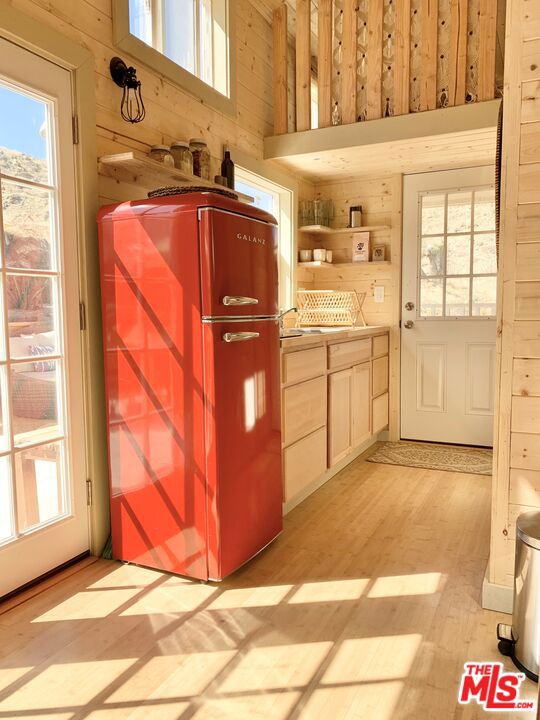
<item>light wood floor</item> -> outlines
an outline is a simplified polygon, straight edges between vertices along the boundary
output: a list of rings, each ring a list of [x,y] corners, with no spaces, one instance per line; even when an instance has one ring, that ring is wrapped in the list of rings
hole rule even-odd
[[[0,615],[0,719],[49,720],[87,719],[98,720],[203,720],[300,720],[439,720],[489,717],[478,706],[457,707],[457,688],[464,661],[497,659],[495,624],[510,617],[480,610],[479,598],[488,552],[490,501],[490,478],[372,464],[359,459],[286,517],[285,533],[265,552],[223,584],[202,584],[137,567],[101,560],[91,564]],[[536,686],[528,681],[522,697],[536,697]]]

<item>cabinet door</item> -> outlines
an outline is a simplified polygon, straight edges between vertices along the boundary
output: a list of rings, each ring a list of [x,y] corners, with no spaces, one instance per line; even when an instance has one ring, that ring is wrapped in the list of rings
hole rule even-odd
[[[389,419],[389,396],[387,392],[373,400],[373,405],[372,409],[373,415],[373,432],[374,434],[387,428]]]
[[[328,376],[329,390],[328,429],[328,464],[330,468],[345,457],[351,450],[351,408],[352,368],[333,373]]]
[[[282,395],[283,401],[283,442],[286,447],[326,424],[327,410],[326,402],[327,398],[326,377],[321,377],[285,388]]]
[[[377,397],[388,390],[389,369],[388,362],[388,356],[383,356],[373,361],[373,397]]]
[[[370,362],[353,366],[352,371],[351,408],[351,442],[352,448],[358,447],[363,442],[369,438],[371,433],[371,400],[370,385],[371,375]]]

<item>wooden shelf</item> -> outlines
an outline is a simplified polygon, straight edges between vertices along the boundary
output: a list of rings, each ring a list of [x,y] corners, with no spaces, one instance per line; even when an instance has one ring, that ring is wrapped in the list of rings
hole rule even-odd
[[[299,262],[297,263],[299,267],[314,268],[353,267],[363,267],[376,265],[379,266],[390,265],[391,261],[348,262],[342,262],[330,263],[322,261],[311,261],[309,262]]]
[[[157,161],[138,151],[129,152],[103,156],[99,157],[99,167],[100,173],[114,177],[118,179],[137,184],[149,189],[170,185],[191,186],[203,186],[209,189],[227,189],[220,185],[203,179]],[[239,192],[234,191],[242,202],[250,203],[254,202],[254,198]]]
[[[380,230],[387,230],[391,227],[387,225],[382,225],[364,226],[356,228],[333,228],[321,225],[310,225],[308,226],[303,226],[298,228],[299,232],[316,235],[339,235],[344,234],[351,235],[360,232],[368,231],[372,232]]]

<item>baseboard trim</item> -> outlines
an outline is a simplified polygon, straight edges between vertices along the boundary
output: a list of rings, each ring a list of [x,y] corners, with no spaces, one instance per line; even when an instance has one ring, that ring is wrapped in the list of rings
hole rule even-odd
[[[513,587],[509,586],[504,586],[489,582],[487,576],[487,568],[482,587],[482,608],[489,610],[510,614],[511,616],[513,609]]]
[[[369,449],[380,440],[380,435],[372,437],[361,445],[345,458],[327,471],[321,476],[306,486],[296,495],[283,504],[283,516],[287,515],[293,509],[321,487],[333,477]]]

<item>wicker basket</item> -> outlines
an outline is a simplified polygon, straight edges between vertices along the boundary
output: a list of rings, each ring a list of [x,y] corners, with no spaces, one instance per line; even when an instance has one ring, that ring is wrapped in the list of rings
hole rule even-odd
[[[298,326],[355,326],[359,318],[363,321],[361,307],[365,298],[365,293],[358,296],[356,292],[352,291],[310,290],[297,291]]]

